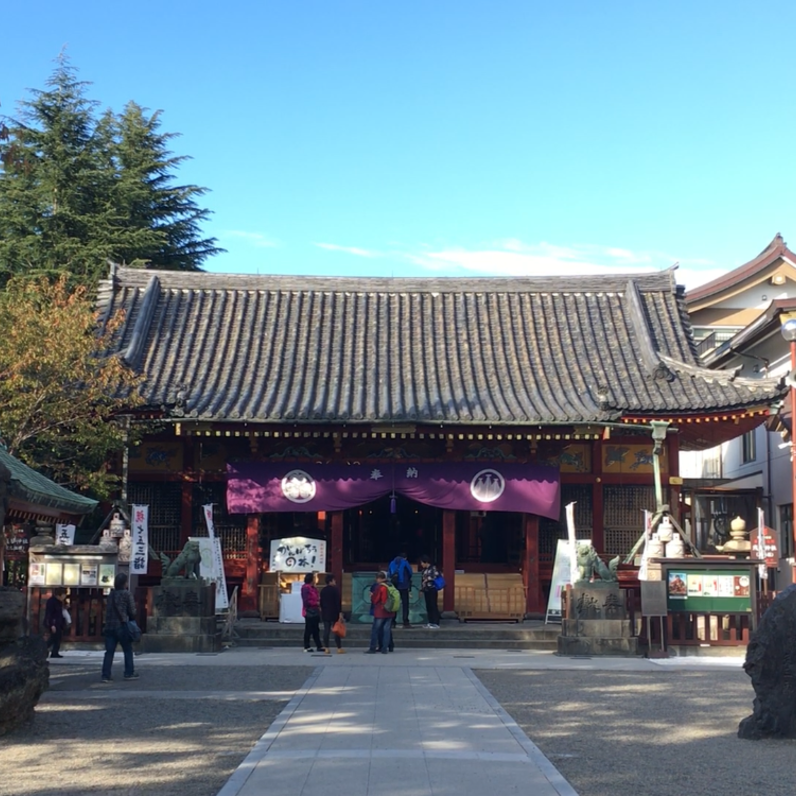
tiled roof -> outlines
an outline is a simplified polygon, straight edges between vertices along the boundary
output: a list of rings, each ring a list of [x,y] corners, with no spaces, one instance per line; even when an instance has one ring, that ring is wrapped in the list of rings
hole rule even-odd
[[[574,277],[431,279],[254,276],[153,271],[116,267],[100,287],[99,304],[104,316],[121,307],[127,312],[119,346],[128,362],[146,374],[144,393],[148,406],[166,408],[174,414],[206,420],[320,422],[379,422],[390,421],[469,424],[570,423],[618,420],[622,417],[727,411],[767,405],[783,392],[777,381],[735,378],[734,373],[709,370],[699,365],[682,294],[671,270],[649,274]]]
[[[80,515],[89,514],[97,505],[97,501],[72,492],[57,484],[15,458],[0,445],[0,463],[10,471],[11,479],[9,490],[9,497],[30,505],[57,510],[62,513]]]
[[[796,256],[788,247],[781,235],[777,234],[765,249],[753,259],[711,281],[689,291],[685,297],[689,307],[693,309],[694,305],[703,302],[727,289],[732,287],[764,270],[780,258],[796,265]]]

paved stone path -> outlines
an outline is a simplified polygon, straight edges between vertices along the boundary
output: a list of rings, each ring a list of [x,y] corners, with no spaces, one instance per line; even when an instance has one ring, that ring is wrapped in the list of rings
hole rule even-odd
[[[401,793],[416,796],[459,796],[466,794],[533,794],[537,796],[574,796],[578,795],[467,668],[453,667],[382,665],[374,659],[374,666],[338,665],[321,667],[295,696],[217,796],[254,796],[273,794],[344,796],[394,796]]]

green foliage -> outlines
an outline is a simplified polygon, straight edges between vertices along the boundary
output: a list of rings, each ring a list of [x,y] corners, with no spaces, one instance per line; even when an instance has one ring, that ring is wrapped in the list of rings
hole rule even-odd
[[[220,251],[214,238],[201,237],[200,225],[210,214],[195,202],[206,190],[193,185],[173,185],[173,172],[185,158],[173,156],[167,147],[174,134],[160,132],[159,111],[149,116],[132,101],[118,116],[109,110],[97,117],[98,104],[86,96],[88,84],[77,79],[76,72],[65,57],[61,57],[44,90],[34,90],[31,98],[20,103],[20,119],[6,118],[0,129],[0,286],[12,277],[69,273],[73,283],[92,286],[107,273],[109,260],[130,265],[150,264],[163,269],[199,270],[204,259]]]
[[[84,287],[70,288],[65,274],[54,282],[44,278],[11,280],[0,296],[0,437],[10,453],[64,486],[91,493],[98,498],[107,497],[117,479],[108,472],[108,463],[123,449],[126,437],[125,421],[119,418],[142,403],[137,390],[141,379],[116,356],[107,355],[124,317],[118,314],[98,333],[98,320],[89,291]]]

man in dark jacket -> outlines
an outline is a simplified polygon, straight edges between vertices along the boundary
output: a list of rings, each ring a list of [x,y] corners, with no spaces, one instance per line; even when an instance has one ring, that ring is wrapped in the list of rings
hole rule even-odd
[[[327,574],[326,579],[326,585],[320,593],[320,603],[321,617],[324,626],[323,635],[323,645],[328,653],[331,630],[334,623],[342,619],[342,595],[333,574]],[[334,636],[338,655],[343,653],[341,638],[336,633]]]
[[[65,594],[65,589],[61,587],[57,587],[52,590],[52,594],[45,604],[45,616],[44,623],[50,634],[47,645],[51,650],[50,658],[63,658],[59,651],[63,632],[66,623],[63,614],[64,607],[63,602]]]

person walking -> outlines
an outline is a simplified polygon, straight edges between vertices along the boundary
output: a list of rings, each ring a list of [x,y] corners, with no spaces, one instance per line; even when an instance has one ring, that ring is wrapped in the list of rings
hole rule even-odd
[[[47,647],[51,650],[50,655],[51,658],[61,658],[64,656],[60,654],[60,646],[64,629],[66,625],[64,614],[64,605],[65,589],[61,587],[57,587],[52,590],[51,595],[46,602],[44,623],[50,635],[47,641]]]
[[[423,593],[428,617],[428,623],[425,627],[432,629],[439,629],[440,614],[438,606],[438,592],[436,580],[441,574],[437,567],[432,564],[429,556],[423,555],[420,560],[421,582],[421,589]]]
[[[375,654],[379,652],[387,654],[391,645],[391,624],[395,614],[386,609],[388,594],[386,586],[387,576],[386,572],[381,571],[376,574],[376,581],[371,590],[371,610],[373,617],[373,622],[369,649],[365,654]]]
[[[135,671],[132,646],[132,640],[127,629],[127,622],[136,618],[136,609],[133,597],[127,588],[128,578],[127,573],[121,572],[116,575],[113,589],[106,600],[104,633],[105,643],[105,652],[102,668],[102,682],[112,682],[112,665],[117,644],[121,644],[124,657],[124,680],[139,678]]]
[[[401,599],[402,627],[407,628],[411,627],[409,620],[409,608],[411,584],[413,572],[411,564],[409,563],[405,552],[401,552],[390,564],[388,570],[388,574],[392,583],[400,593]],[[392,624],[395,626],[395,619]]]
[[[319,633],[320,619],[320,595],[314,583],[314,577],[313,573],[307,573],[304,578],[304,584],[301,588],[302,608],[302,613],[305,619],[304,640],[304,652],[310,652],[314,651],[310,646],[310,637],[314,642],[318,652],[326,652],[326,649],[322,646]]]
[[[333,574],[327,574],[326,579],[326,585],[320,593],[320,604],[321,618],[323,622],[323,644],[327,654],[329,651],[330,633],[335,622],[342,621],[342,595]],[[336,647],[338,655],[344,653],[340,636],[334,634]]]

